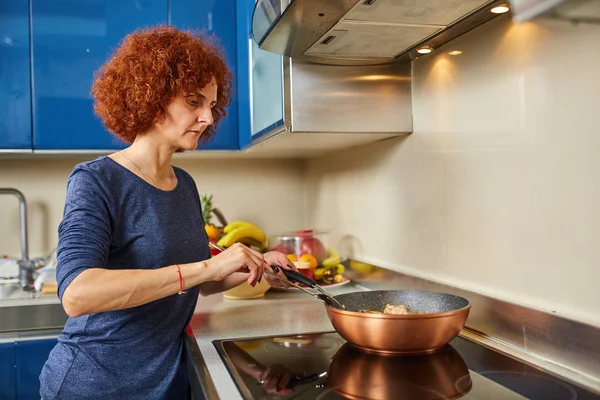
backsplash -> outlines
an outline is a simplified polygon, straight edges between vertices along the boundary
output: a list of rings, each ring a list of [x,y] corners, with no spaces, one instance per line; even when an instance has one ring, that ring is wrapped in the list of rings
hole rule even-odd
[[[305,216],[304,184],[301,172],[302,164],[296,160],[219,159],[201,158],[175,158],[173,164],[182,168],[192,175],[201,194],[210,193],[214,195],[214,206],[220,209],[228,220],[242,219],[254,222],[268,233],[274,234],[304,226]],[[29,248],[30,257],[41,256],[48,253],[56,246],[58,225],[62,218],[68,175],[78,162],[95,159],[96,155],[83,158],[25,158],[0,160],[0,187],[12,187],[22,191],[27,199]],[[2,224],[0,231],[0,253],[20,257],[20,226],[18,201],[15,197],[4,195],[0,197],[0,220]]]
[[[432,55],[419,58],[413,65],[413,105],[414,133],[406,138],[392,139],[308,162],[307,172],[308,221],[312,226],[335,227],[350,235],[354,256],[403,271],[551,312],[600,326],[600,292],[597,288],[600,253],[600,190],[599,77],[600,54],[597,50],[600,26],[549,21],[513,25],[509,16],[501,16],[436,50]],[[455,49],[463,52],[456,57],[447,54]]]

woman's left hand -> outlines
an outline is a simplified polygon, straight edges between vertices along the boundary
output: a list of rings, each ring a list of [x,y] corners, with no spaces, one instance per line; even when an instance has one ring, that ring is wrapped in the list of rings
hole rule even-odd
[[[285,279],[287,279],[281,270],[281,268],[290,269],[297,271],[297,269],[292,262],[288,259],[286,255],[280,252],[276,251],[272,251],[262,254],[268,266],[269,265],[272,272]],[[270,276],[264,273],[264,277],[271,287],[284,288],[290,287],[290,285],[280,280]]]

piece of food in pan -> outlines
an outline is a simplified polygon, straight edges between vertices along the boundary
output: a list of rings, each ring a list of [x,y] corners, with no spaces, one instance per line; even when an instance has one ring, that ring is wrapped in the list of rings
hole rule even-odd
[[[394,305],[386,304],[386,306],[383,312],[385,314],[390,314],[405,315],[409,313],[408,308],[404,305],[400,305],[396,306]]]
[[[386,306],[383,312],[374,310],[361,309],[360,311],[361,313],[380,314],[393,314],[397,315],[418,314],[422,314],[419,312],[410,312],[406,306],[404,305],[397,305],[386,304]]]

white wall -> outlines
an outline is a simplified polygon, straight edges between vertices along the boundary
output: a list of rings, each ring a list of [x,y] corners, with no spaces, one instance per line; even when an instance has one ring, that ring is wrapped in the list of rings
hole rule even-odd
[[[304,226],[305,216],[304,184],[301,173],[302,163],[296,160],[261,160],[191,159],[175,159],[174,164],[188,171],[194,178],[201,194],[210,193],[214,195],[214,206],[220,209],[229,221],[240,219],[254,222],[270,234],[275,234]],[[0,187],[13,187],[23,192],[28,203],[29,252],[32,257],[45,255],[56,246],[58,225],[62,218],[66,189],[66,181],[73,167],[79,162],[97,157],[91,156],[87,158],[49,159],[29,158],[0,160]],[[20,257],[19,212],[18,202],[15,197],[3,195],[0,199],[0,254]]]
[[[600,166],[600,26],[548,21],[515,25],[504,15],[415,61],[413,68],[414,133],[405,139],[392,139],[309,162],[307,172],[308,222],[315,226],[336,226],[355,237],[354,255],[420,275],[600,325]],[[463,50],[460,56],[448,56],[450,50]]]
[[[292,160],[261,160],[183,159],[175,162],[193,174],[201,193],[214,193],[216,204],[230,220],[243,219],[254,221],[270,233],[302,227],[336,227],[353,238],[353,255],[401,270],[600,325],[600,296],[598,272],[600,261],[600,77],[599,26],[546,22],[513,25],[505,15],[469,33],[414,63],[414,133],[408,137],[389,140],[309,161],[306,165]],[[22,189],[29,201],[30,253],[36,257],[50,251],[56,242],[56,230],[61,218],[67,176],[79,159],[1,159],[0,164],[0,186]],[[16,199],[0,195],[0,252],[19,256],[18,211]],[[452,58],[446,52],[460,48],[464,53]]]

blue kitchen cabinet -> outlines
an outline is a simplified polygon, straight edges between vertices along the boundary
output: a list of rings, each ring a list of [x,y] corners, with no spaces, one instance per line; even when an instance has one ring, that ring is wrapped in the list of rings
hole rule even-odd
[[[90,93],[94,73],[106,60],[125,35],[139,28],[168,23],[168,0],[143,0],[133,1],[111,0],[31,0],[33,79],[33,150],[105,150],[122,148],[126,145],[108,132],[93,112],[93,103]]]
[[[217,36],[219,44],[223,47],[225,57],[231,72],[234,77],[234,86],[232,102],[227,111],[226,117],[220,122],[215,136],[211,142],[198,146],[202,150],[239,150],[238,111],[238,99],[240,91],[237,85],[237,54],[236,31],[236,7],[235,0],[170,0],[170,24],[181,29],[202,31],[206,34]]]
[[[29,5],[28,0],[2,0],[0,7],[0,149],[21,150],[32,150],[31,112],[30,76]]]
[[[48,357],[50,352],[57,342],[56,338],[51,339],[29,340],[19,341],[15,342],[16,354],[16,392],[18,400],[40,399],[39,391],[40,387],[39,378],[42,368]]]
[[[16,399],[16,354],[15,345],[13,341],[2,343],[0,343],[0,399],[12,400]]]

